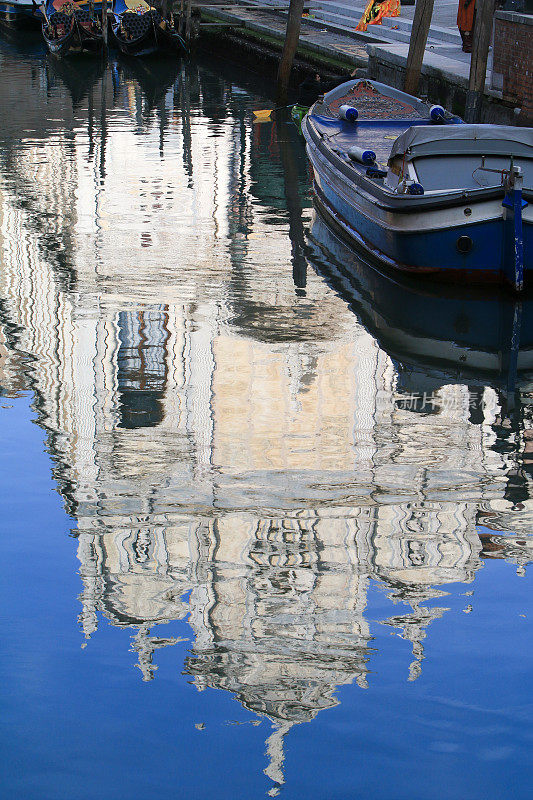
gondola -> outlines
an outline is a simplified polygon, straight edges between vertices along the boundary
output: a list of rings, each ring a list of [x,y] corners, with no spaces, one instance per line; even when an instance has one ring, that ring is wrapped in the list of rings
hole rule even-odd
[[[124,55],[133,56],[144,56],[160,52],[187,53],[187,45],[176,29],[173,20],[164,18],[159,10],[143,0],[114,0],[112,11],[112,28],[115,40],[120,50]]]
[[[95,9],[94,4],[86,2],[73,2],[73,0],[47,0],[43,10],[44,18],[42,28],[43,36],[50,53],[58,57],[80,54],[97,55],[102,53],[104,45],[101,20]]]
[[[4,26],[8,29],[19,30],[34,29],[38,30],[42,22],[42,14],[35,0],[7,0],[4,2],[0,2],[0,25]]]

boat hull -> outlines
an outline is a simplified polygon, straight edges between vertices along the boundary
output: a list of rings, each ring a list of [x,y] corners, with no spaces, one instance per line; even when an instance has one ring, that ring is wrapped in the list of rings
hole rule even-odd
[[[315,191],[321,208],[335,220],[356,247],[391,268],[404,272],[433,276],[443,280],[473,283],[512,283],[511,266],[505,263],[506,239],[510,232],[503,205],[503,192],[494,198],[477,203],[462,201],[428,210],[397,210],[379,203],[368,193],[361,191],[344,177],[308,140],[307,153],[313,169]],[[524,208],[522,219],[524,254],[533,254],[533,205]],[[458,243],[464,236],[471,240],[471,249],[466,253],[461,253]],[[533,267],[526,255],[524,262],[526,266],[525,272],[530,272]]]
[[[177,33],[165,31],[157,26],[150,27],[143,36],[133,40],[127,40],[119,34],[120,23],[113,25],[113,32],[115,41],[119,49],[124,55],[132,57],[143,57],[155,54],[160,52],[175,53],[185,52],[186,49],[183,41]]]
[[[494,125],[467,125],[438,106],[431,107],[418,99],[376,81],[353,78],[318,99],[301,122],[318,200],[357,248],[396,271],[431,276],[455,282],[482,283],[508,283],[519,293],[533,266],[533,130]]]
[[[43,36],[49,51],[54,56],[60,58],[84,55],[91,56],[97,56],[103,53],[103,37],[100,35],[92,35],[83,30],[81,33],[74,29],[65,36],[60,39],[52,39],[47,36],[43,29]]]
[[[533,374],[533,298],[529,295],[517,299],[495,288],[473,287],[469,289],[424,284],[407,276],[393,275],[375,268],[350,247],[340,228],[316,213],[311,228],[309,239],[309,262],[350,305],[357,315],[407,376],[413,368],[420,369],[427,375],[445,373],[448,382],[485,383],[487,379],[506,390],[512,388],[518,380],[529,382]]]
[[[41,26],[43,17],[40,11],[31,3],[10,3],[0,2],[0,25],[16,30],[26,30],[31,29],[38,30]]]

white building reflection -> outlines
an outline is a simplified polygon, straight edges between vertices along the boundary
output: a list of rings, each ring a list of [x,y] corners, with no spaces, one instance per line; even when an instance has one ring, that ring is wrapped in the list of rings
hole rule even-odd
[[[303,297],[295,296],[289,267],[291,250],[285,227],[266,204],[250,200],[255,131],[235,112],[219,124],[202,115],[201,103],[188,120],[169,106],[163,159],[158,125],[137,133],[135,116],[109,113],[107,137],[94,149],[81,122],[72,138],[59,135],[20,147],[28,198],[39,187],[39,199],[22,205],[16,185],[0,191],[1,300],[0,384],[6,392],[21,390],[28,375],[41,425],[47,429],[57,484],[75,521],[82,586],[80,624],[87,640],[97,631],[99,615],[130,631],[144,681],[154,678],[157,649],[176,643],[160,625],[187,618],[195,639],[185,666],[198,689],[216,687],[231,690],[246,708],[271,720],[276,727],[267,744],[269,777],[278,785],[283,782],[283,736],[294,726],[337,704],[336,688],[353,682],[366,689],[380,663],[373,640],[378,624],[394,627],[413,649],[404,674],[412,681],[421,673],[427,627],[446,612],[446,585],[472,582],[485,557],[506,558],[523,570],[531,554],[531,539],[519,528],[532,512],[527,498],[518,514],[504,492],[515,455],[496,446],[500,401],[490,385],[482,390],[482,420],[474,425],[469,417],[469,387],[451,383],[439,386],[434,414],[424,414],[401,406],[396,365],[341,300],[313,272]],[[377,581],[391,601],[390,616],[372,621],[367,612],[369,588]],[[62,252],[60,264],[31,218],[44,208]],[[271,324],[268,334],[246,314],[257,307]],[[103,179],[97,149],[105,143],[107,168]],[[476,528],[481,514],[483,525],[501,533],[479,535]],[[130,97],[128,83],[117,96]]]

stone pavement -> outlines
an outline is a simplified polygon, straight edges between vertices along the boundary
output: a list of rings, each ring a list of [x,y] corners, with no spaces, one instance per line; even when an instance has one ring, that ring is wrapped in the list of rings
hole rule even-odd
[[[409,45],[415,6],[402,4],[400,16],[395,18],[384,18],[381,25],[369,25],[366,33],[355,31],[366,5],[359,0],[352,4],[335,0],[310,0],[310,24],[324,25],[330,30],[360,38],[368,44],[367,51],[371,59],[387,60],[393,66],[405,66]],[[470,64],[470,55],[462,52],[462,42],[456,23],[458,0],[436,0],[424,58],[424,68],[431,72],[440,71],[450,80],[465,88],[468,83]],[[489,75],[491,63],[489,56]]]
[[[358,0],[351,4],[334,0],[309,0],[309,15],[303,18],[300,41],[306,48],[319,54],[342,59],[348,65],[361,67],[368,65],[368,57],[390,58],[391,64],[405,63],[407,55],[415,5],[402,5],[400,17],[394,18],[385,18],[381,25],[370,25],[366,33],[354,31],[364,10],[364,3]],[[424,61],[424,65],[432,70],[441,70],[461,85],[466,86],[469,72],[470,56],[462,52],[461,41],[456,22],[458,0],[436,0]],[[205,3],[196,1],[197,5],[222,20],[231,21],[256,32],[282,38],[285,32],[287,0],[237,0],[231,5],[225,0],[209,0]]]
[[[286,28],[286,14],[284,10],[288,3],[284,2],[271,3],[272,8],[267,9],[254,7],[256,4],[247,0],[246,4],[237,2],[230,4],[225,0],[209,0],[205,2],[194,0],[194,4],[209,16],[219,20],[278,40],[281,47],[284,40]],[[308,20],[303,19],[300,37],[300,45],[313,53],[345,63],[347,67],[368,67],[368,56],[365,42],[354,38],[350,33],[336,32],[311,24]]]

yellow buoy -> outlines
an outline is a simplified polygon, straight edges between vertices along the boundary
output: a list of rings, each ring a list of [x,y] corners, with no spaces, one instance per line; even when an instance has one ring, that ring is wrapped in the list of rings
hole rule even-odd
[[[256,118],[255,122],[265,122],[270,120],[270,116],[273,110],[274,109],[268,109],[264,110],[257,110],[253,112]]]

